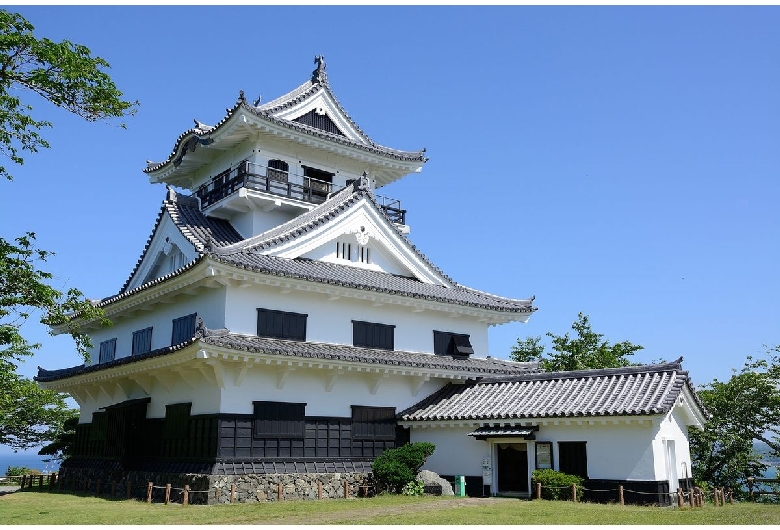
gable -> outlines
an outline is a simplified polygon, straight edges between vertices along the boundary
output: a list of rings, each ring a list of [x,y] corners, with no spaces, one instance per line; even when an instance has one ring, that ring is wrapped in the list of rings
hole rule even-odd
[[[344,137],[354,142],[367,145],[371,144],[370,140],[354,123],[346,114],[326,87],[321,84],[319,90],[311,96],[297,103],[272,114],[274,118],[300,123],[334,134]]]
[[[424,283],[446,286],[450,286],[451,282],[422,259],[420,255],[412,249],[407,241],[367,197],[363,197],[342,214],[312,230],[273,247],[265,254],[289,259],[302,258],[357,267],[416,279]]]
[[[132,276],[125,286],[125,290],[130,290],[171,273],[198,258],[198,253],[194,246],[188,241],[174,223],[167,210],[162,215],[149,242],[140,262]]]

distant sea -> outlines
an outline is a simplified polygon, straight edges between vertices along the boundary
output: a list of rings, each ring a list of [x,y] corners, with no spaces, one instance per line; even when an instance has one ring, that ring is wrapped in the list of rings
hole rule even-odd
[[[23,466],[40,471],[43,473],[56,472],[59,468],[59,462],[44,462],[48,457],[27,453],[0,453],[0,476],[5,476],[7,470],[9,466],[19,467]]]

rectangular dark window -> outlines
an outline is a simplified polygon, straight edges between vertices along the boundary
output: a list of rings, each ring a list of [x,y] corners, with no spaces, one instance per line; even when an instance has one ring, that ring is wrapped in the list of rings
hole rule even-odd
[[[190,340],[194,336],[196,325],[196,318],[197,314],[195,313],[189,315],[177,318],[173,320],[171,345],[177,345]]]
[[[189,429],[189,422],[191,406],[191,402],[178,404],[166,405],[164,436],[167,439],[183,439],[188,437]]]
[[[108,340],[100,342],[99,357],[99,362],[102,363],[114,360],[116,351],[116,338],[113,338]]]
[[[391,407],[378,407],[360,406],[352,405],[352,434],[354,440],[367,439],[394,440],[396,436],[396,427],[395,408]]]
[[[306,329],[307,315],[296,313],[264,309],[257,308],[257,335],[263,337],[286,339],[301,341],[306,341]]]
[[[586,442],[558,442],[558,451],[559,471],[569,474],[576,475],[584,478],[588,478],[587,467],[587,461]]]
[[[296,403],[261,401],[254,401],[254,438],[303,438],[305,433],[305,403]]]
[[[390,325],[353,320],[353,346],[394,350],[394,325]]]
[[[470,342],[470,336],[466,334],[459,334],[448,332],[434,331],[434,353],[437,355],[470,355],[474,353],[473,348]]]
[[[151,351],[152,326],[144,329],[133,332],[132,347],[131,355],[137,355]]]

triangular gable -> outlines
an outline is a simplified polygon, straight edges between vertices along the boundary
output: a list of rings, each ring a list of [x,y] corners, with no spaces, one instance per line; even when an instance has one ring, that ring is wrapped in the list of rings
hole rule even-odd
[[[184,266],[197,258],[199,254],[195,247],[182,233],[171,218],[170,212],[164,210],[159,220],[139,263],[126,284],[124,290],[129,290],[140,286],[148,282],[166,275]]]
[[[235,243],[243,239],[227,221],[203,216],[197,198],[180,195],[169,188],[151,235],[135,267],[120,292],[125,292],[168,274],[186,265],[199,257],[209,246]]]
[[[237,244],[215,249],[218,253],[223,255],[249,251],[287,259],[305,258],[351,266],[413,278],[424,283],[451,287],[456,284],[422,255],[384,214],[373,198],[366,178],[362,177],[318,207],[280,226]],[[360,247],[368,248],[370,256],[365,259],[358,259],[356,255],[350,255],[348,259],[344,259],[343,251],[339,251],[337,243],[350,244],[355,243],[355,253],[360,252]]]

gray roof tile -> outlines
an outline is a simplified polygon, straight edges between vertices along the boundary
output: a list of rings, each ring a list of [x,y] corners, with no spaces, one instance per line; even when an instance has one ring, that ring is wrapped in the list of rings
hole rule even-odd
[[[311,260],[303,258],[291,259],[265,255],[261,252],[282,242],[290,241],[321,225],[329,222],[348,210],[350,206],[365,196],[378,211],[382,213],[362,179],[358,180],[315,208],[281,225],[255,237],[244,240],[227,221],[205,216],[198,207],[197,199],[179,194],[169,190],[153,231],[134,270],[118,294],[101,300],[99,305],[104,306],[151,286],[184,273],[205,258],[253,272],[418,299],[509,313],[531,313],[536,310],[533,306],[533,299],[511,299],[487,293],[457,284],[437,267],[421,252],[388,220],[386,225],[395,230],[412,252],[452,286],[447,286],[424,283],[415,278],[374,271],[351,266]],[[130,290],[126,289],[146,255],[164,212],[168,212],[175,225],[202,256],[169,275]]]
[[[608,369],[544,373],[531,373],[509,378],[488,378],[465,385],[449,385],[399,414],[399,418],[405,421],[496,420],[661,414],[670,411],[683,387],[687,386],[700,408],[704,410],[690,382],[687,372],[682,370],[681,360],[673,363]]]
[[[205,344],[240,351],[269,354],[298,359],[350,362],[387,367],[403,367],[427,370],[457,371],[470,374],[515,375],[539,370],[537,363],[518,363],[488,358],[459,358],[414,352],[375,349],[326,343],[293,341],[229,333],[225,330],[202,330],[191,340],[175,346],[162,348],[140,355],[124,357],[103,363],[91,365],[83,365],[57,370],[48,370],[38,367],[38,374],[34,379],[40,382],[49,382],[138,362],[151,358],[162,356],[178,351],[200,340]]]

